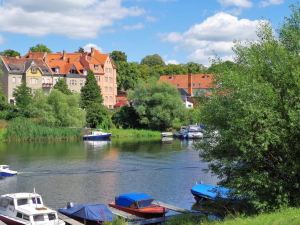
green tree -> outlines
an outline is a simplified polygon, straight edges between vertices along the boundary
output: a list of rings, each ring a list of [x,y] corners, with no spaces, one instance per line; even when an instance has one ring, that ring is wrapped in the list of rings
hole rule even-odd
[[[90,70],[87,75],[85,85],[82,87],[81,92],[81,106],[84,110],[85,109],[90,105],[93,103],[103,104],[103,99],[101,93],[100,87],[98,85],[95,77],[92,71]]]
[[[55,84],[53,88],[58,90],[65,94],[69,95],[72,94],[71,90],[69,89],[67,84],[65,80],[66,79],[62,79],[62,78],[58,80],[56,84]]]
[[[117,74],[118,72],[117,81],[117,85],[119,90],[126,90],[133,89],[137,83],[138,79],[141,77],[141,73],[139,69],[139,65],[136,63],[129,63],[121,61],[122,62],[117,62]]]
[[[129,93],[129,99],[133,101],[133,106],[139,118],[139,122],[143,127],[158,130],[164,130],[172,127],[176,127],[180,126],[184,119],[185,109],[179,93],[176,88],[168,84],[164,83],[156,82],[154,79],[145,83],[140,83],[133,91]]]
[[[15,89],[13,93],[13,95],[16,101],[16,105],[18,109],[21,114],[27,117],[30,117],[31,112],[30,107],[32,100],[31,88],[27,87],[25,82],[21,82],[23,83]]]
[[[206,68],[201,64],[196,63],[192,62],[190,62],[185,65],[187,69],[188,73],[196,74],[197,73],[202,73],[206,71]]]
[[[119,51],[114,51],[110,53],[110,57],[114,60],[114,62],[118,63],[116,62],[127,62],[127,56],[125,52]]]
[[[157,54],[153,54],[155,55],[150,55],[146,56],[141,60],[141,64],[143,65],[154,66],[164,66],[165,64],[165,63],[161,56]]]
[[[76,52],[80,53],[84,53],[85,52],[84,49],[85,48],[79,47],[78,51]]]
[[[299,206],[300,202],[300,164],[299,160],[300,156],[300,67],[299,55],[294,53],[298,45],[288,45],[288,40],[296,43],[299,36],[282,35],[280,41],[272,33],[272,28],[267,25],[262,25],[258,33],[259,41],[246,45],[236,44],[235,51],[238,70],[226,70],[220,75],[216,75],[217,82],[221,84],[213,97],[203,107],[201,112],[202,120],[207,126],[207,139],[199,147],[202,158],[209,162],[210,169],[221,178],[221,184],[234,188],[237,194],[245,197],[256,210],[268,210],[288,205],[293,206]],[[299,8],[292,14],[291,18],[298,18],[291,23],[298,26],[289,26],[290,19],[286,19],[285,23],[281,30],[287,33],[291,32],[284,29],[300,29],[300,19],[297,15]]]
[[[123,106],[113,115],[112,120],[112,122],[116,125],[114,126],[120,127],[125,129],[128,128],[141,128],[141,126],[139,122],[139,116],[135,110],[132,106]]]
[[[37,45],[30,47],[29,51],[30,50],[32,52],[45,52],[49,53],[53,52],[45,45],[43,44],[37,44]]]
[[[4,50],[3,53],[2,51],[0,55],[12,57],[20,56],[20,53],[16,51],[11,49],[6,49],[8,50]]]
[[[87,125],[91,127],[92,128],[100,127],[101,128],[107,128],[110,126],[111,122],[110,123],[110,118],[106,109],[103,105],[103,99],[102,97],[100,88],[97,84],[97,82],[94,75],[92,71],[89,71],[86,80],[85,85],[82,87],[81,92],[81,107],[86,110],[86,119]]]

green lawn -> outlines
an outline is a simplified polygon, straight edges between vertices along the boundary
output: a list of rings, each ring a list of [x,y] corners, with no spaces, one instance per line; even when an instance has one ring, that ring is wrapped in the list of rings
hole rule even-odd
[[[160,139],[161,137],[161,133],[158,131],[145,130],[133,129],[112,129],[107,132],[113,133],[112,134],[112,138],[116,138],[120,139],[125,138],[133,139],[137,138],[156,139]]]

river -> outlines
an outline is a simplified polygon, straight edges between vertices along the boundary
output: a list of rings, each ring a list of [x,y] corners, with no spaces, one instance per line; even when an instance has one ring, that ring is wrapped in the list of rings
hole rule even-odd
[[[12,169],[21,173],[17,176],[0,180],[0,194],[19,192],[33,192],[34,188],[43,198],[46,205],[55,208],[63,207],[69,201],[77,203],[109,203],[117,194],[129,192],[143,192],[153,195],[156,199],[185,208],[191,208],[194,202],[190,189],[195,183],[200,181],[207,183],[216,184],[217,178],[202,170],[207,169],[207,164],[201,161],[199,154],[193,147],[193,143],[176,141],[167,144],[159,142],[122,142],[114,140],[110,142],[96,142],[86,143],[82,142],[68,143],[35,144],[31,143],[13,144],[0,144],[0,164],[9,164]]]

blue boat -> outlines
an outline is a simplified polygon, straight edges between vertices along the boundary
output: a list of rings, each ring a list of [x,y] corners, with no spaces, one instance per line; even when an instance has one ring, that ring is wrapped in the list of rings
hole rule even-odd
[[[114,217],[114,216],[107,206],[103,204],[80,204],[72,205],[74,204],[68,202],[67,207],[58,209],[59,212],[69,217],[88,225],[101,224],[104,222],[109,222],[113,221]]]
[[[193,186],[191,190],[191,192],[194,196],[196,201],[198,202],[202,200],[221,201],[230,201],[235,199],[231,196],[232,190],[228,188],[223,187],[214,185],[202,184],[198,184],[194,186]]]
[[[92,131],[91,133],[83,136],[83,140],[89,140],[96,141],[109,140],[111,136],[111,133],[108,133],[100,131]]]
[[[7,165],[0,165],[0,177],[10,177],[16,175],[17,175],[18,172],[16,171],[10,170],[9,166]]]

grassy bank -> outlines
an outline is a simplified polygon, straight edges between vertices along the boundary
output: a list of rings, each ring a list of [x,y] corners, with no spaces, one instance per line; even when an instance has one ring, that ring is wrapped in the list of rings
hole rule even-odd
[[[170,225],[199,225],[197,224],[206,225],[300,225],[300,209],[289,208],[277,212],[271,213],[261,214],[256,216],[250,217],[240,217],[228,219],[221,221],[212,222],[210,221],[204,221],[203,219],[196,216],[179,216],[170,220],[165,224]],[[117,220],[112,223],[106,223],[107,225],[111,224],[112,225],[127,225],[127,223],[122,220]]]
[[[9,142],[22,142],[45,141],[64,141],[68,140],[69,141],[79,139],[81,138],[81,129],[66,128],[58,127],[50,127],[39,125],[35,123],[30,120],[26,119],[17,118],[9,123],[7,130],[3,136],[4,139]]]
[[[108,131],[111,133],[112,133],[112,138],[119,139],[158,139],[156,140],[160,139],[161,135],[159,131],[144,130],[132,129],[112,129]]]

